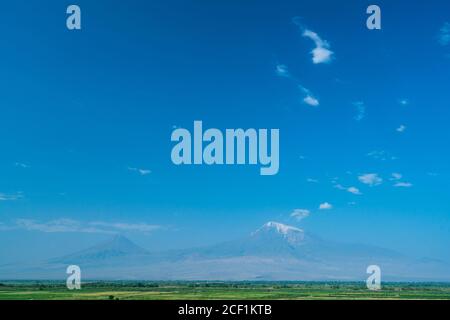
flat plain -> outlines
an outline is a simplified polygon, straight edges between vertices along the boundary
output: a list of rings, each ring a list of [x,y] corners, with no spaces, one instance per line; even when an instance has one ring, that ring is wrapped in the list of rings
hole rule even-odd
[[[63,282],[49,281],[0,281],[0,300],[154,300],[212,300],[216,299],[235,300],[301,300],[325,300],[365,300],[369,299],[396,300],[450,300],[450,283],[384,283],[381,291],[370,291],[366,288],[364,283],[352,282],[144,282],[100,282],[96,281],[83,283],[81,290],[68,290]]]

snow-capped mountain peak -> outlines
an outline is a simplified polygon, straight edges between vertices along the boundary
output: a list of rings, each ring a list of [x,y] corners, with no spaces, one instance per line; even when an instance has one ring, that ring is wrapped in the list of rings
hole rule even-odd
[[[278,222],[270,221],[265,224],[260,228],[251,234],[254,237],[265,236],[271,235],[276,237],[280,237],[280,236],[290,244],[294,245],[298,244],[304,240],[304,230],[291,226],[283,224]]]
[[[298,228],[280,223],[271,221],[269,222],[267,222],[263,227],[263,228],[268,229],[274,229],[279,233],[286,235],[291,232],[298,232],[303,233],[303,230]]]

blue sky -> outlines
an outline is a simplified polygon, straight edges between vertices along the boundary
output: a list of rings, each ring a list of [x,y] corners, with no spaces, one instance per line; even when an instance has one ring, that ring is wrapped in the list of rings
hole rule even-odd
[[[88,246],[119,231],[143,246],[155,250],[208,244],[243,236],[269,220],[293,224],[332,240],[373,244],[390,248],[415,256],[428,256],[450,260],[449,146],[450,94],[450,5],[441,2],[377,1],[382,11],[382,30],[367,30],[366,25],[368,1],[245,1],[76,1],[82,11],[82,31],[68,31],[65,25],[67,3],[59,1],[16,1],[2,4],[0,26],[4,32],[0,60],[0,150],[0,262],[55,256]],[[207,128],[280,128],[280,172],[275,176],[259,176],[259,166],[174,166],[170,160],[171,134],[175,126],[192,129],[194,120],[201,120]],[[290,216],[293,212],[310,214],[300,221]],[[315,61],[311,52],[316,47],[320,54]]]

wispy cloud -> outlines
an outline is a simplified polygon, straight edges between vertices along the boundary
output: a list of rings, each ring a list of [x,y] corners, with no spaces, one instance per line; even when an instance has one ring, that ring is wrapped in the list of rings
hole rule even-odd
[[[390,180],[397,181],[395,180],[400,180],[402,178],[402,174],[398,173],[392,173],[391,177],[392,176]]]
[[[148,169],[145,169],[133,167],[128,167],[128,169],[129,171],[136,172],[143,176],[147,175],[152,173],[152,171]]]
[[[282,64],[277,64],[276,69],[276,74],[281,77],[290,77],[290,72],[289,74],[288,67],[286,65]]]
[[[350,187],[346,187],[340,184],[335,184],[334,187],[340,190],[346,191],[355,195],[362,195],[361,191],[357,188],[353,186]]]
[[[402,133],[406,130],[406,126],[404,125],[400,125],[396,130],[397,132]]]
[[[91,222],[90,225],[92,226],[122,231],[130,231],[143,232],[145,233],[154,231],[161,228],[160,226],[143,223],[112,223],[96,221],[97,222]]]
[[[438,40],[441,45],[445,46],[449,44],[450,42],[450,22],[445,22],[443,26],[441,28],[438,35]]]
[[[323,39],[315,32],[305,27],[301,21],[301,18],[295,16],[292,21],[299,27],[302,32],[302,36],[309,39],[313,41],[316,47],[311,51],[312,57],[313,64],[330,63],[333,59],[334,52],[330,50],[330,45],[327,41]]]
[[[405,188],[412,187],[413,185],[413,184],[408,182],[404,182],[400,181],[403,177],[403,175],[399,173],[392,173],[391,176],[392,177],[388,180],[395,182],[394,187],[401,187]]]
[[[356,109],[356,116],[353,118],[357,121],[360,121],[365,118],[366,112],[366,107],[364,103],[365,102],[359,101],[355,102],[354,101],[353,105]]]
[[[88,232],[88,230],[82,227],[79,222],[71,219],[60,219],[42,223],[31,219],[17,219],[16,222],[17,227],[29,231],[39,231],[48,233],[61,232]],[[90,233],[94,231],[89,230]]]
[[[329,210],[333,208],[333,207],[330,203],[326,202],[319,205],[319,210]]]
[[[404,106],[409,105],[409,100],[407,99],[399,99],[399,101],[398,101],[400,105]]]
[[[307,178],[307,180],[306,181],[310,183],[318,183],[320,182],[316,179],[311,178]]]
[[[306,209],[294,209],[290,216],[298,221],[300,221],[306,218],[310,215],[310,211]]]
[[[98,221],[92,222],[83,222],[71,219],[62,219],[51,220],[46,222],[41,222],[31,219],[17,219],[13,225],[7,227],[10,229],[19,229],[29,231],[37,231],[47,233],[91,233],[112,234],[116,234],[122,232],[137,232],[148,233],[160,229],[162,226],[143,223],[132,224],[119,222],[115,223]]]
[[[301,82],[290,74],[287,66],[283,64],[277,64],[276,69],[276,74],[281,77],[287,78],[298,84],[297,85],[302,93],[302,102],[310,106],[316,107],[320,104],[318,99],[312,94],[310,90],[299,84]]]
[[[304,29],[303,36],[308,38],[312,40],[315,44],[315,48],[311,52],[312,56],[312,60],[314,64],[327,63],[331,63],[334,52],[330,50],[330,46],[328,42],[322,39],[316,32],[306,29]]]
[[[384,180],[375,173],[368,173],[366,174],[360,175],[358,178],[360,182],[366,184],[370,186],[373,186],[380,185],[383,181]]]
[[[394,187],[399,187],[408,188],[413,186],[413,184],[408,182],[398,182],[394,184]]]
[[[357,195],[362,195],[362,194],[358,188],[354,187],[350,187],[346,189],[348,190],[347,191],[350,193]]]
[[[304,96],[303,101],[304,103],[313,107],[317,107],[320,104],[318,99],[312,94],[310,90],[302,86],[299,86],[300,90],[303,92]]]
[[[391,160],[397,160],[397,157],[393,156],[389,153],[387,151],[381,150],[376,150],[368,153],[367,156],[376,160],[384,161]]]
[[[335,184],[334,187],[340,190],[345,190],[346,189],[343,185],[339,184]],[[335,182],[333,181],[332,181],[333,183]]]
[[[16,167],[22,168],[27,169],[25,168],[29,168],[31,167],[27,164],[20,162],[15,162],[14,165]]]
[[[278,64],[276,67],[276,74],[281,77],[287,78],[298,84],[297,85],[302,93],[302,99],[303,103],[307,104],[307,105],[315,107],[319,106],[319,100],[312,94],[310,90],[302,86],[298,80],[290,74],[286,65],[282,64]]]
[[[10,194],[0,193],[0,201],[14,201],[22,199],[24,197],[23,194],[24,193],[19,192],[18,193],[12,194]]]

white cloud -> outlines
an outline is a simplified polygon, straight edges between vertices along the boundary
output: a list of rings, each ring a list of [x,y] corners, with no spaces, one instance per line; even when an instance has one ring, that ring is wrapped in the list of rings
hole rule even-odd
[[[307,96],[303,99],[304,103],[305,103],[311,106],[315,107],[319,105],[319,101],[315,98],[309,95]]]
[[[290,75],[287,66],[283,64],[278,64],[276,67],[276,73],[278,76],[285,77],[290,77]]]
[[[406,126],[404,125],[400,125],[396,130],[397,132],[402,133],[406,130]]]
[[[340,184],[335,184],[334,187],[340,190],[346,190],[346,188]],[[334,180],[333,179],[332,183],[336,182]]]
[[[394,187],[402,187],[406,188],[414,186],[411,183],[407,182],[402,182],[398,180],[401,180],[403,177],[403,175],[399,173],[392,173],[392,177],[388,180],[390,180],[395,182]]]
[[[367,173],[369,174],[364,174],[358,177],[359,181],[370,186],[375,186],[381,184],[383,181],[384,180],[375,173]]]
[[[303,103],[304,103],[310,106],[316,107],[320,104],[318,99],[312,94],[310,90],[300,85],[299,86],[299,87],[303,94]],[[291,76],[286,65],[280,64],[279,63],[276,67],[276,73],[278,76],[288,78],[298,83],[296,79]]]
[[[306,218],[310,215],[310,211],[306,209],[294,209],[290,216],[294,218],[299,221],[300,221]]]
[[[8,194],[0,193],[0,201],[14,201],[19,200],[23,198],[23,194],[20,192],[13,194]]]
[[[132,167],[128,167],[128,170],[131,171],[136,172],[143,176],[153,173],[152,172],[151,170],[138,168]]]
[[[394,184],[394,187],[399,187],[408,188],[413,186],[413,184],[408,182],[396,182],[398,183]]]
[[[14,166],[15,165],[16,167],[25,168],[23,169],[30,168],[30,166],[24,163],[19,162],[15,162]]]
[[[310,90],[302,86],[299,86],[300,90],[305,94],[305,96],[303,100],[304,103],[311,106],[316,107],[320,104],[318,99],[314,97]]]
[[[360,101],[352,103],[354,107],[356,107],[357,114],[356,115],[354,118],[356,121],[360,121],[365,118],[366,111],[366,107],[364,103],[365,102]]]
[[[400,105],[404,106],[409,105],[409,101],[406,99],[400,99],[399,102]]]
[[[397,160],[398,158],[394,156],[383,150],[379,151],[372,151],[367,154],[367,156],[372,158],[376,160],[384,161],[391,160]]]
[[[392,176],[393,177],[389,180],[400,180],[402,178],[402,174],[398,173],[392,173],[391,177]]]
[[[15,223],[15,228],[31,231],[37,231],[47,233],[91,233],[114,234],[125,231],[134,232],[140,232],[147,233],[161,228],[160,226],[143,223],[134,224],[124,223],[118,223],[102,222],[98,221],[94,222],[82,222],[75,220],[62,218],[64,219],[59,219],[42,222],[30,219],[18,219]]]
[[[333,207],[330,203],[326,202],[319,205],[319,207],[320,210],[329,210],[333,208]]]
[[[441,45],[445,46],[449,44],[450,42],[450,24],[449,22],[445,22],[443,26],[441,28],[438,37],[438,41],[439,41]]]
[[[346,190],[349,192],[356,195],[360,195],[362,194],[358,188],[354,187],[350,187]]]
[[[358,188],[351,186],[353,187],[346,187],[340,184],[335,184],[335,186],[334,187],[340,190],[343,190],[356,195],[362,195],[362,194]]]
[[[37,231],[49,233],[64,232],[86,232],[81,226],[79,222],[71,219],[59,219],[41,223],[31,219],[19,219],[15,221],[18,228],[30,231]]]
[[[149,232],[159,229],[160,229],[160,226],[156,225],[152,225],[144,223],[138,223],[134,224],[126,223],[118,223],[98,222],[92,222],[88,224],[97,227],[104,227],[110,229],[120,230],[125,231]]]
[[[306,181],[310,183],[318,183],[320,182],[316,179],[310,178],[309,177]]]
[[[331,62],[333,57],[334,52],[330,50],[329,43],[321,38],[317,33],[307,29],[303,30],[303,36],[310,39],[314,42],[316,47],[311,51],[312,55],[312,60],[314,64],[327,63]]]

